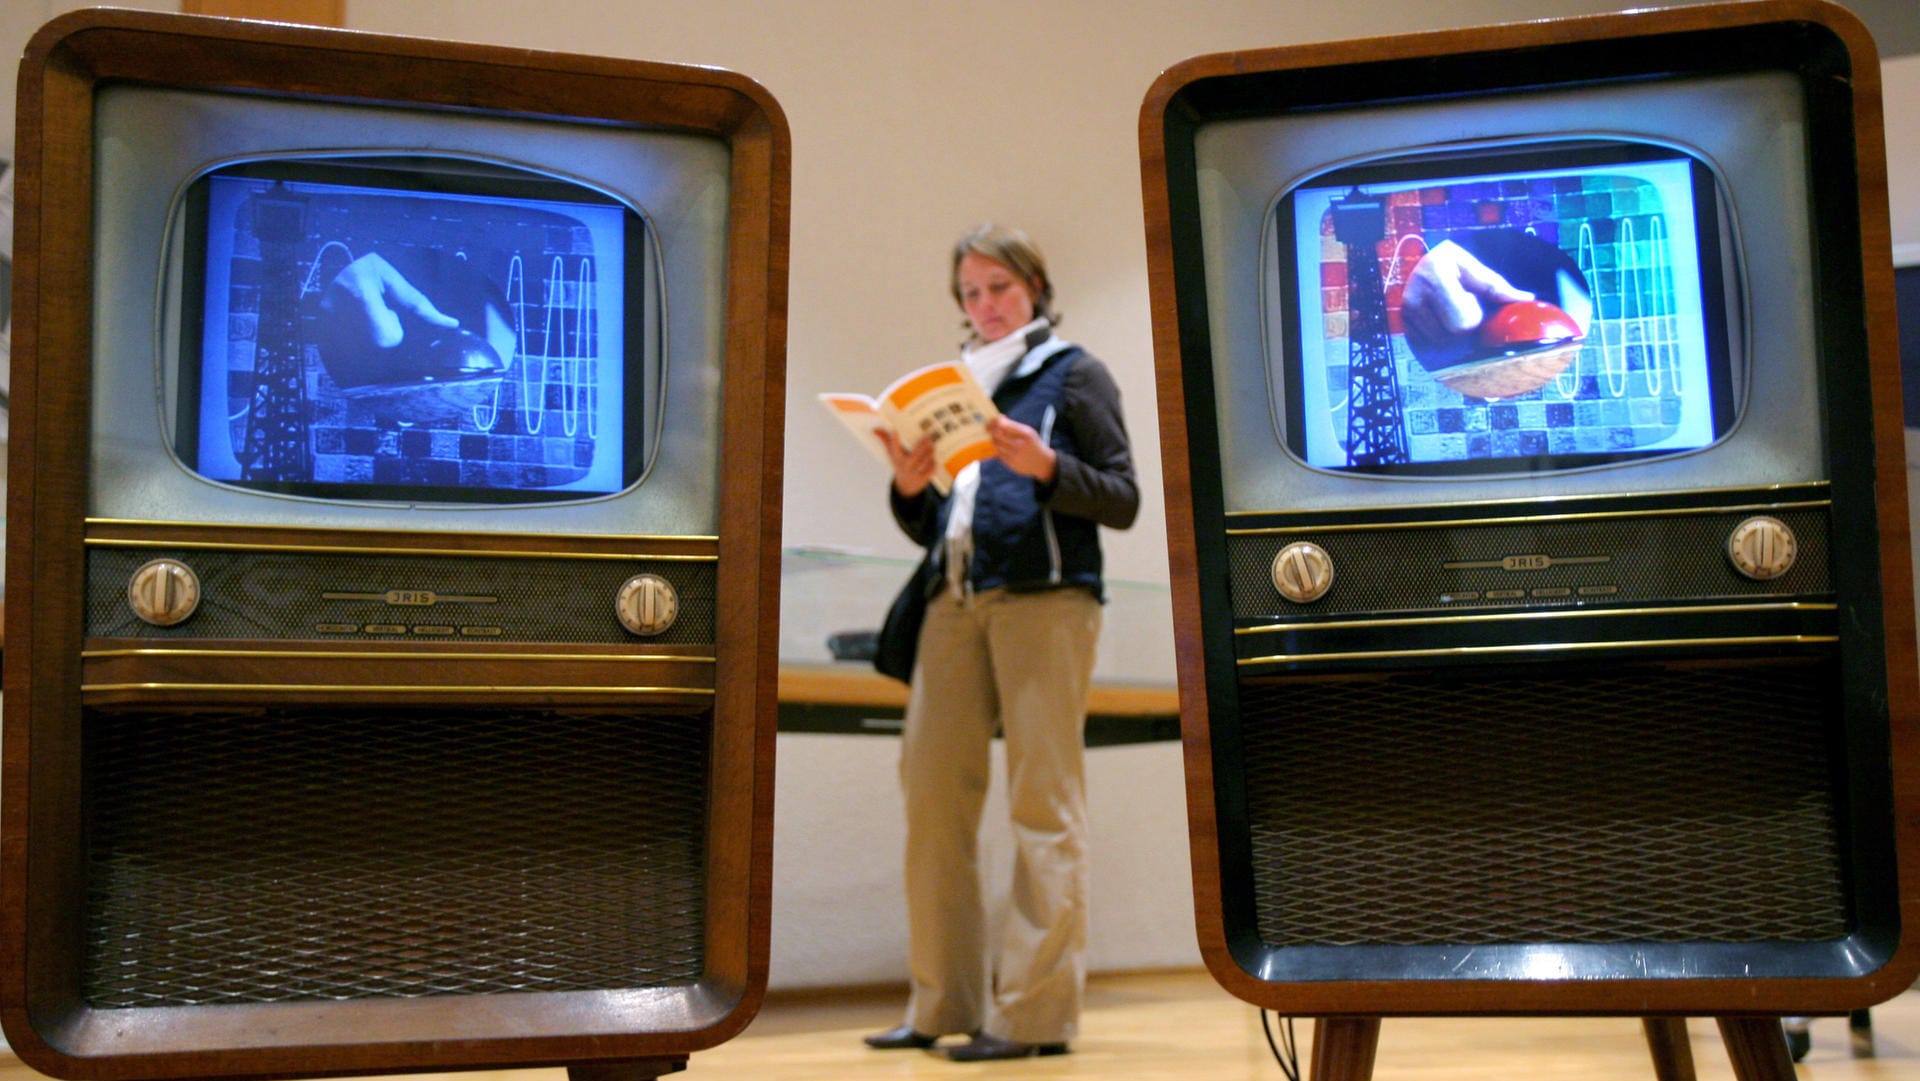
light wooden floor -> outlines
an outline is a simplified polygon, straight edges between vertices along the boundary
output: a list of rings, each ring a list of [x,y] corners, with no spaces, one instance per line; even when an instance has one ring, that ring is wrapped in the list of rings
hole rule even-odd
[[[687,1071],[669,1077],[696,1081],[858,1081],[862,1079],[1096,1079],[1114,1081],[1274,1081],[1282,1077],[1267,1048],[1256,1011],[1221,992],[1204,973],[1183,971],[1095,978],[1090,985],[1082,1035],[1069,1056],[986,1064],[954,1064],[926,1052],[872,1052],[859,1043],[860,1035],[896,1024],[902,1000],[896,993],[775,994],[743,1035],[719,1047],[693,1055]],[[1374,1076],[1381,1081],[1652,1081],[1652,1069],[1638,1020],[1628,1018],[1478,1019],[1390,1019],[1384,1022]],[[1920,992],[1910,992],[1874,1010],[1875,1057],[1853,1058],[1844,1019],[1824,1018],[1813,1022],[1813,1047],[1797,1071],[1805,1081],[1920,1081]],[[1696,1018],[1688,1023],[1699,1081],[1727,1081],[1733,1076],[1714,1023]],[[415,1076],[411,1081],[565,1081],[564,1070],[551,1069]],[[0,1054],[0,1081],[32,1081],[40,1075]],[[1297,1027],[1304,1067],[1311,1027],[1303,1021]]]

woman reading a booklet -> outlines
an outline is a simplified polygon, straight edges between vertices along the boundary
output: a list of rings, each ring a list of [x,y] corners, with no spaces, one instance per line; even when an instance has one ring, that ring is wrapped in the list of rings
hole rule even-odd
[[[1082,732],[1104,594],[1098,527],[1127,528],[1138,510],[1138,491],[1116,385],[1104,364],[1052,331],[1052,288],[1041,254],[1019,230],[985,225],[962,237],[952,253],[951,288],[973,334],[961,356],[1001,414],[989,423],[995,456],[961,469],[946,495],[936,485],[931,438],[910,446],[883,432],[893,470],[890,507],[903,530],[926,549],[932,587],[910,683],[901,768],[907,811],[906,877],[912,989],[903,1025],[865,1038],[878,1049],[930,1049],[942,1035],[968,1034],[971,1039],[946,1051],[956,1061],[975,1061],[1066,1053],[1081,1011],[1087,926],[1087,838]],[[1004,732],[1016,858],[1008,923],[996,942],[989,942],[976,836],[989,781],[989,751],[996,729]]]

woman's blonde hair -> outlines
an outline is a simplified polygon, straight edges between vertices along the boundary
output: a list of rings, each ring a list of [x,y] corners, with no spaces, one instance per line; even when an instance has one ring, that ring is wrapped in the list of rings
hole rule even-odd
[[[1057,323],[1059,317],[1052,311],[1053,289],[1042,253],[1024,232],[1016,228],[993,224],[983,224],[972,229],[958,240],[953,249],[950,271],[950,289],[954,299],[964,310],[959,281],[960,263],[968,253],[976,254],[1005,266],[1027,284],[1034,299],[1035,315]]]

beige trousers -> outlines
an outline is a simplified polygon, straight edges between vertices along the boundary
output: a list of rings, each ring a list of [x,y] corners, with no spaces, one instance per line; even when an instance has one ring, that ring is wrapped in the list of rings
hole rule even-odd
[[[1102,608],[1087,590],[1067,588],[1029,594],[994,590],[965,599],[950,591],[931,602],[921,636],[904,732],[901,773],[907,811],[906,887],[910,938],[910,997],[906,1021],[917,1031],[938,1035],[976,1031],[1026,1043],[1060,1042],[1075,1035],[1084,985],[1088,878],[1083,728]],[[991,741],[997,729],[1003,731],[1008,765],[1008,802],[1016,851],[1008,919],[997,944],[990,945],[978,855],[978,829],[989,784]]]

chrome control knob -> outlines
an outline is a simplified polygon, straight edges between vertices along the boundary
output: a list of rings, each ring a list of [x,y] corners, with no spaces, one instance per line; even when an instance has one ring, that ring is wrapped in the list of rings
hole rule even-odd
[[[1331,587],[1334,577],[1333,561],[1324,549],[1310,542],[1301,541],[1288,544],[1274,557],[1271,567],[1271,579],[1275,588],[1285,599],[1298,604],[1310,603],[1323,597]]]
[[[196,573],[187,565],[172,558],[158,558],[141,565],[131,574],[127,590],[128,601],[137,617],[148,624],[159,627],[171,627],[184,621],[194,614],[201,599],[201,586]]]
[[[1797,557],[1797,539],[1792,529],[1778,519],[1766,516],[1754,516],[1743,520],[1733,529],[1726,542],[1728,556],[1737,570],[1750,579],[1762,581],[1778,578],[1792,568]]]
[[[663,633],[674,624],[678,611],[677,591],[664,578],[653,574],[639,574],[628,579],[619,590],[616,600],[616,613],[622,625],[628,632],[641,637],[652,637]]]

